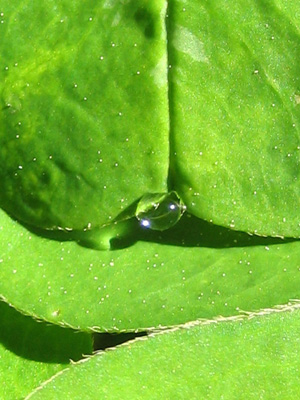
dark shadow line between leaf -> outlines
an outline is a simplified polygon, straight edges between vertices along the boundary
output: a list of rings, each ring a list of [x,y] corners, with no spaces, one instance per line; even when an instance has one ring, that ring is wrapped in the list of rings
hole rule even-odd
[[[213,248],[217,249],[242,247],[265,246],[294,242],[300,240],[295,238],[265,237],[246,233],[219,226],[198,218],[188,213],[184,213],[178,223],[173,227],[164,231],[156,231],[141,226],[139,221],[135,218],[130,219],[130,230],[126,236],[114,237],[110,238],[111,251],[119,250],[133,246],[136,242],[155,243],[168,246],[176,246],[188,248]],[[79,241],[77,234],[82,236],[82,232],[75,231],[51,230],[40,229],[18,221],[10,215],[12,219],[33,234],[39,237],[60,242],[74,241],[83,247],[95,249],[89,242]]]
[[[137,232],[125,238],[111,239],[112,249],[118,249],[128,247],[138,241],[149,242],[173,246],[202,248],[201,247],[218,249],[225,248],[260,246],[267,246],[277,244],[287,243],[299,240],[294,238],[264,237],[250,234],[215,225],[186,213],[174,227],[162,232],[143,228],[138,225]]]
[[[139,337],[147,336],[147,332],[124,332],[120,333],[94,333],[93,335],[93,339],[94,345],[93,347],[94,351],[105,350],[109,348],[112,348],[132,340]]]

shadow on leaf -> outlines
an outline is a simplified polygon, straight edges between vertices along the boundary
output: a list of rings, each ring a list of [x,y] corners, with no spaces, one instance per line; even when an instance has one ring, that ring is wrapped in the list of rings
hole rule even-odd
[[[92,344],[91,335],[87,333],[80,333],[68,328],[64,328],[54,325],[49,325],[44,322],[40,322],[22,314],[17,311],[4,302],[0,300],[0,323],[1,327],[0,334],[0,343],[8,350],[20,357],[39,362],[52,363],[69,364],[70,360],[77,361],[81,359],[83,354],[92,354]]]
[[[266,246],[291,242],[298,239],[292,238],[264,237],[230,229],[213,224],[185,212],[176,225],[167,230],[161,231],[152,230],[141,225],[140,221],[134,217],[117,223],[121,226],[127,224],[127,227],[120,229],[120,233],[115,233],[119,231],[116,222],[105,227],[105,234],[101,234],[103,228],[84,232],[84,231],[47,230],[36,228],[18,221],[22,225],[33,234],[48,239],[62,242],[67,241],[75,241],[81,246],[94,249],[99,249],[98,243],[103,235],[108,245],[99,250],[117,250],[129,247],[139,241],[157,243],[165,245],[187,247],[229,248],[236,247]]]
[[[138,241],[153,242],[167,245],[187,247],[198,247],[223,248],[257,246],[265,246],[290,242],[296,240],[291,238],[286,239],[271,237],[263,237],[255,235],[251,235],[244,232],[241,232],[215,225],[186,213],[175,226],[165,231],[160,232],[141,227],[137,224],[136,229],[132,234],[127,237],[111,240],[112,248],[117,249],[127,247]]]

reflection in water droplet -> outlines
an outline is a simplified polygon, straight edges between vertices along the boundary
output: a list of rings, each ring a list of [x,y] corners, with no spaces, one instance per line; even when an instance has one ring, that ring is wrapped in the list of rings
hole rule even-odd
[[[145,228],[161,231],[168,229],[174,226],[180,219],[186,208],[181,201],[176,192],[173,192],[167,193],[161,193],[147,194],[142,197],[138,204],[136,211],[136,218],[140,221],[140,225]]]
[[[150,228],[150,220],[146,219],[141,219],[140,222],[143,227]]]

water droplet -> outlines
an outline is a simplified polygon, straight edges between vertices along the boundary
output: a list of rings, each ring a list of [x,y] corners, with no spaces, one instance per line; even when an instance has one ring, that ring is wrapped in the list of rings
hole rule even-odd
[[[138,204],[136,211],[136,217],[140,222],[140,226],[154,230],[162,231],[170,228],[176,224],[180,219],[182,215],[186,208],[181,201],[176,192],[171,192],[169,193],[161,193],[147,194],[142,197]]]
[[[146,219],[141,219],[140,222],[143,227],[150,228],[151,224],[150,225],[150,220]]]

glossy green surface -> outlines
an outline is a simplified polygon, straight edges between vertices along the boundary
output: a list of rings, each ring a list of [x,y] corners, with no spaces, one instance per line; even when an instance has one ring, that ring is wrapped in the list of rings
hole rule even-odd
[[[206,1],[121,0],[75,1],[14,2],[2,0],[0,11],[0,297],[21,312],[54,324],[90,332],[94,330],[111,332],[151,330],[221,316],[235,317],[241,310],[254,311],[286,304],[292,299],[300,299],[300,225],[299,178],[300,136],[299,132],[300,104],[299,56],[300,52],[300,6],[297,0],[216,2]],[[162,347],[182,349],[181,367],[189,372],[194,346],[187,336],[180,341],[169,332]],[[155,365],[160,355],[152,349],[154,355],[148,363],[149,375],[146,380],[153,385],[151,394],[159,396],[157,381],[170,375],[170,364],[165,363],[158,378]],[[297,385],[291,349],[286,347],[286,364],[281,368],[282,384],[291,381],[291,393]],[[17,372],[5,390],[17,380],[24,393],[49,378],[48,371],[40,380]],[[254,343],[278,330],[279,322],[258,330],[255,316],[250,335]],[[168,214],[169,195],[176,192],[187,208],[185,214]],[[221,333],[225,360],[238,343],[228,330]],[[258,372],[252,376],[251,387],[260,388],[259,383],[272,384],[272,376]],[[110,367],[118,371],[121,387],[126,381],[118,354]],[[17,365],[20,359],[12,357],[4,342],[3,365]],[[295,355],[299,357],[298,343],[292,329],[286,331]],[[21,356],[21,368],[26,369],[26,361],[36,353],[28,344],[29,353]],[[298,314],[283,315],[297,331]],[[263,351],[259,346],[250,348],[246,339],[241,348],[254,354]],[[266,369],[274,372],[279,359],[270,356]],[[50,343],[65,342],[59,327]],[[157,229],[145,229],[140,223],[147,217]],[[211,361],[221,350],[214,346],[207,356]],[[98,376],[96,371],[90,374],[90,384],[96,386]],[[9,382],[9,370],[4,368],[0,379]],[[216,386],[218,396],[227,395],[226,390]],[[44,372],[44,361],[33,368]],[[210,375],[203,372],[203,378],[206,383]],[[61,360],[58,370],[66,364]]]
[[[299,358],[295,348],[299,348],[300,311],[293,311],[257,316],[251,319],[230,320],[185,328],[134,342],[118,348],[114,351],[100,354],[91,358],[87,362],[73,366],[32,395],[29,399],[54,399],[58,392],[64,398],[81,400],[87,392],[93,398],[116,399],[121,394],[124,399],[182,399],[233,400],[282,399],[287,400],[299,398],[299,385],[300,381],[298,372]],[[120,376],[120,367],[122,371],[122,380]]]
[[[176,0],[170,3],[168,24],[169,62],[172,66],[169,75],[170,94],[171,148],[171,170],[176,189],[192,214],[216,224],[238,230],[270,236],[300,237],[300,187],[299,182],[300,160],[300,108],[299,103],[300,85],[299,62],[300,49],[299,26],[299,1],[241,1],[232,4],[225,1],[198,1],[188,2]]]
[[[0,25],[0,102],[1,113],[0,124],[0,174],[1,184],[0,205],[15,217],[35,227],[53,229],[61,228],[78,229],[98,227],[115,218],[121,211],[146,192],[166,191],[168,164],[169,117],[168,112],[166,52],[166,36],[164,20],[165,2],[161,0],[149,2],[143,0],[127,2],[120,7],[117,2],[84,2],[77,0],[71,3],[48,0],[41,3],[26,2],[15,4],[7,1],[2,2],[4,23]],[[137,167],[131,167],[133,158]]]
[[[175,325],[199,318],[209,318],[221,315],[235,315],[241,310],[254,310],[285,303],[292,298],[300,298],[300,242],[285,242],[279,239],[252,237],[203,223],[185,213],[174,229],[158,232],[140,228],[136,237],[132,237],[132,242],[112,251],[100,251],[81,246],[74,242],[61,242],[39,237],[23,228],[2,212],[0,216],[0,242],[9,237],[6,246],[2,245],[0,268],[0,291],[8,301],[18,308],[49,321],[85,330],[91,329],[117,331],[150,329],[154,327]]]

